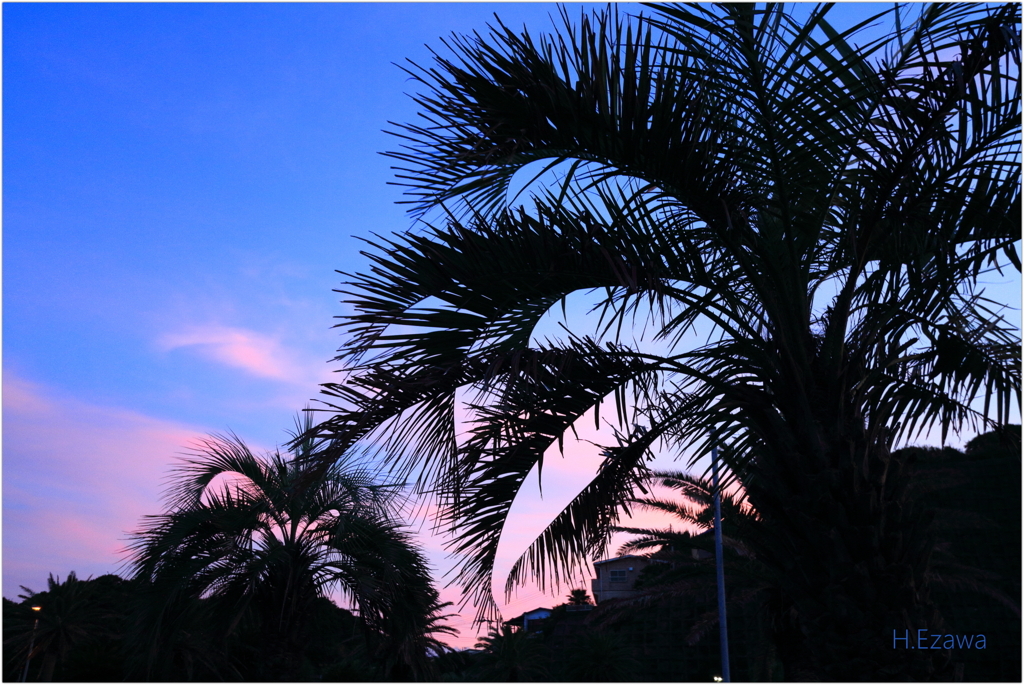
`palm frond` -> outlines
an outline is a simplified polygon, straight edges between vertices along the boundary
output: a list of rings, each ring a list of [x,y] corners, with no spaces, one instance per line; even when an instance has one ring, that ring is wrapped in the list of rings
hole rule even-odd
[[[521,483],[582,415],[612,397],[620,430],[637,426],[593,480],[517,560],[508,583],[568,579],[596,551],[626,506],[647,506],[707,526],[708,483],[678,474],[663,481],[688,500],[679,506],[628,492],[645,483],[645,453],[655,443],[697,462],[715,445],[728,469],[723,487],[742,485],[744,496],[722,498],[737,574],[765,572],[810,622],[801,628],[806,640],[839,639],[819,625],[839,583],[851,608],[907,560],[925,585],[927,525],[919,511],[901,508],[908,488],[906,465],[891,456],[893,445],[935,425],[946,431],[1005,423],[1020,402],[1019,332],[983,294],[982,275],[1009,266],[1020,270],[1020,165],[1019,5],[923,5],[916,22],[866,37],[868,29],[903,16],[887,7],[847,28],[833,25],[829,4],[796,14],[783,5],[655,5],[649,17],[627,18],[614,7],[572,21],[564,9],[557,34],[535,37],[497,23],[486,34],[452,38],[425,69],[410,64],[422,118],[394,129],[402,147],[391,154],[415,215],[439,225],[370,243],[368,271],[348,277],[345,298],[354,313],[341,319],[347,381],[324,386],[329,419],[306,433],[322,441],[324,461],[364,449],[389,470],[435,497],[459,564],[455,579],[484,614],[496,609],[489,590],[498,541]],[[593,293],[595,330],[537,344],[533,337],[540,321],[570,296]],[[838,576],[827,560],[873,569],[865,586],[854,573]],[[893,601],[892,616],[923,609]],[[854,649],[829,643],[821,654]],[[650,530],[635,549],[655,544]],[[743,537],[757,522],[759,538]],[[509,188],[528,180],[515,198]]]

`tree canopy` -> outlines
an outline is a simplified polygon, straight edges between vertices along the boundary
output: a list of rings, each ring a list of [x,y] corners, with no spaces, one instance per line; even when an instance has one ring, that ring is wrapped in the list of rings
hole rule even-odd
[[[150,517],[132,537],[130,563],[136,578],[148,584],[146,594],[151,597],[141,621],[143,635],[141,650],[148,658],[147,675],[160,673],[161,664],[174,659],[173,643],[192,632],[186,627],[197,612],[217,628],[213,637],[222,641],[252,623],[264,644],[264,676],[289,679],[298,677],[302,655],[319,602],[334,593],[352,602],[373,654],[388,671],[415,678],[430,670],[429,656],[444,648],[435,635],[455,631],[441,622],[443,606],[432,586],[427,561],[397,518],[403,495],[401,485],[377,483],[371,472],[355,463],[341,461],[319,470],[314,458],[320,443],[308,438],[300,441],[295,455],[256,455],[236,436],[206,439],[194,455],[182,461],[168,487],[168,512]],[[308,418],[300,433],[311,428]]]
[[[514,565],[507,588],[527,578],[568,580],[606,545],[607,533],[645,479],[654,447],[702,457],[714,440],[762,520],[756,553],[798,619],[788,667],[809,677],[926,677],[943,666],[936,655],[881,654],[876,644],[883,631],[940,621],[928,596],[929,538],[926,513],[907,499],[907,469],[893,447],[936,427],[941,433],[1004,426],[1020,403],[1020,333],[984,293],[983,279],[991,270],[1021,269],[1019,5],[925,4],[912,17],[888,8],[848,28],[829,23],[830,6],[656,5],[647,18],[624,17],[614,8],[572,21],[564,10],[558,32],[538,37],[497,24],[486,33],[452,37],[430,66],[409,65],[422,118],[394,129],[403,146],[390,154],[421,227],[370,243],[368,271],[350,276],[343,291],[352,313],[341,318],[346,381],[323,387],[330,415],[316,431],[331,442],[325,460],[365,447],[433,495],[460,562],[456,578],[483,615],[497,611],[490,588],[497,546],[511,506],[526,477],[587,413],[612,400],[619,433],[592,480]],[[571,295],[583,292],[596,299],[589,328],[537,341],[536,325]],[[650,347],[638,344],[637,322],[645,326]],[[460,436],[456,416],[470,416]]]

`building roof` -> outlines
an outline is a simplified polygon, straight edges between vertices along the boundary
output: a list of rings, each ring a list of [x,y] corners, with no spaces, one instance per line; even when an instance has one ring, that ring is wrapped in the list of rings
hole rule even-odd
[[[616,561],[627,559],[637,559],[647,561],[651,561],[647,557],[635,555],[626,555],[617,557],[593,562],[594,567],[595,566],[611,562]]]
[[[549,608],[543,607],[540,607],[527,611],[515,617],[509,619],[503,622],[506,624],[521,622],[523,618],[533,613],[542,611],[551,614],[553,610]]]

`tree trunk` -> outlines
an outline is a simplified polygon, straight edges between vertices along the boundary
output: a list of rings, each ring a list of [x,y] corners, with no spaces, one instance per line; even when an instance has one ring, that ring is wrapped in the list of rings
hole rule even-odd
[[[55,654],[48,652],[43,654],[43,658],[40,681],[45,682],[52,682],[57,659]]]
[[[775,455],[773,460],[763,459],[747,490],[751,503],[762,517],[758,554],[777,573],[777,581],[792,612],[778,632],[786,679],[867,680],[932,679],[949,663],[949,651],[904,648],[912,643],[901,638],[917,635],[918,628],[937,633],[943,622],[930,598],[927,579],[932,543],[929,531],[929,517],[907,497],[909,474],[906,465],[891,455],[883,440],[870,445],[859,440],[835,442],[826,468],[820,468],[821,461],[803,454]]]

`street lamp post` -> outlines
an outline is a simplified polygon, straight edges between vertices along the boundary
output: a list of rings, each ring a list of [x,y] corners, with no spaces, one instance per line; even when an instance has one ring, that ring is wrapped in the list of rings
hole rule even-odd
[[[712,442],[712,473],[714,493],[714,521],[718,608],[718,612],[720,631],[722,678],[723,682],[731,682],[729,659],[723,560],[723,546],[721,524],[721,496],[719,484],[717,442]],[[712,435],[712,441],[716,437]]]
[[[30,643],[27,655],[24,669],[21,680],[23,682],[27,682],[27,678],[30,661],[34,647],[34,639],[39,620],[37,613],[34,622],[30,639]],[[31,608],[33,612],[40,612],[42,607],[40,606],[32,606]]]

